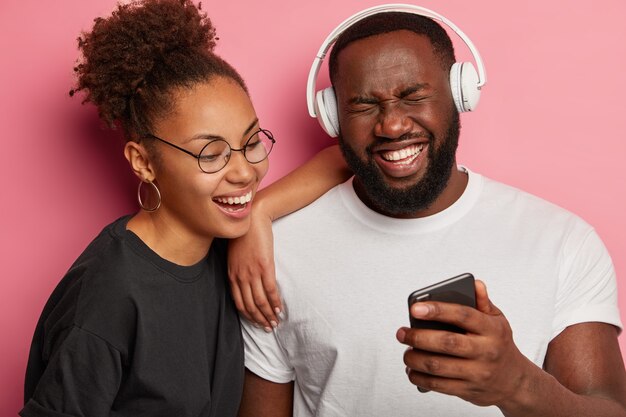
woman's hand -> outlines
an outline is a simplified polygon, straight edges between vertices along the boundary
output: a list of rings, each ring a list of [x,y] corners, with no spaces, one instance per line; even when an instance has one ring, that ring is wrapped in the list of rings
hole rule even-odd
[[[277,326],[279,321],[278,317],[283,308],[276,282],[274,263],[273,240],[271,225],[271,217],[263,212],[260,207],[254,207],[252,215],[250,229],[246,235],[229,241],[228,256],[228,273],[232,293],[237,309],[246,319],[268,331]]]
[[[309,161],[284,177],[258,192],[254,199],[250,229],[245,236],[230,240],[228,258],[229,279],[234,300],[237,308],[245,318],[269,331],[278,324],[282,305],[277,287],[274,264],[273,237],[271,226],[272,220],[276,219],[300,209],[311,203],[333,187],[347,180],[352,175],[337,144],[324,149]]]

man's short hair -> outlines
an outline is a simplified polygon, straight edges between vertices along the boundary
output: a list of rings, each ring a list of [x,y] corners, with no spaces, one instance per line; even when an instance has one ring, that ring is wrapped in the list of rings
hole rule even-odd
[[[338,54],[351,43],[368,37],[401,30],[407,30],[427,37],[432,45],[434,54],[438,57],[443,70],[449,71],[452,65],[456,62],[453,45],[450,38],[444,29],[435,21],[427,17],[416,14],[401,12],[383,12],[368,17],[351,26],[339,36],[332,49],[329,61],[329,72],[332,84],[334,84],[338,67]]]

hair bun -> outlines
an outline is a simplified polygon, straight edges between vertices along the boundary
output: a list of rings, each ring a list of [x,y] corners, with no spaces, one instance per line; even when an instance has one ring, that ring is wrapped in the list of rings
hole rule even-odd
[[[86,90],[87,94],[85,101],[90,101],[98,106],[101,117],[111,125],[128,113],[129,100],[143,85],[150,84],[159,89],[158,81],[161,77],[154,72],[167,71],[176,73],[180,61],[191,54],[203,54],[212,53],[216,44],[216,32],[210,20],[204,12],[190,0],[138,0],[123,4],[119,4],[110,17],[95,19],[92,31],[79,37],[78,42],[83,55],[82,59],[75,69],[78,76],[77,88],[70,91],[71,95],[80,90]]]

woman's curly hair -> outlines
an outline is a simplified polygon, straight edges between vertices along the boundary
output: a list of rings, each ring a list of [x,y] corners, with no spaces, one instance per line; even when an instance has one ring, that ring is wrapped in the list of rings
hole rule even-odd
[[[188,88],[199,82],[207,81],[216,75],[233,79],[247,91],[244,81],[233,67],[213,53],[216,39],[215,29],[206,14],[190,0],[136,0],[126,4],[119,4],[109,18],[95,18],[93,29],[78,38],[78,45],[83,57],[74,69],[78,79],[76,88],[70,90],[70,95],[82,90],[87,94],[83,102],[92,102],[97,106],[101,118],[111,127],[120,124],[129,138],[151,132],[154,126],[153,121],[167,113],[171,108],[173,90],[177,88]]]

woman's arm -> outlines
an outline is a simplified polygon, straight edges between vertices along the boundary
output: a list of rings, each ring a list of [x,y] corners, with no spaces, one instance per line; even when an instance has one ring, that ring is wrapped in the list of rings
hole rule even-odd
[[[269,330],[278,323],[278,315],[282,309],[280,298],[276,285],[274,266],[273,241],[271,222],[276,219],[300,209],[314,201],[333,187],[347,180],[352,174],[348,168],[337,144],[324,149],[303,165],[257,193],[253,203],[251,228],[245,236],[231,240],[229,244],[228,263],[229,277],[234,300],[239,312],[249,320]]]
[[[33,378],[39,377],[33,389],[25,391],[24,408],[18,413],[23,417],[60,416],[109,416],[122,380],[123,368],[123,356],[116,348],[97,335],[77,326],[64,330],[55,329],[52,336],[46,336],[55,340],[55,345],[50,354],[45,369],[29,368],[26,372],[34,372]],[[32,350],[31,355],[41,355]]]
[[[344,182],[352,175],[341,153],[338,145],[333,145],[322,150],[307,162],[287,175],[260,191],[255,200],[255,208],[260,208],[272,221],[298,210],[311,203],[335,186]]]

